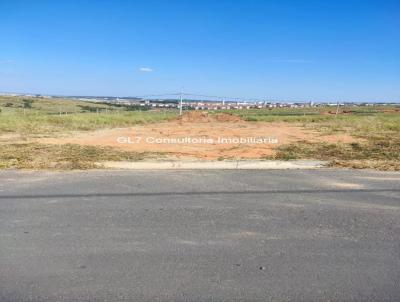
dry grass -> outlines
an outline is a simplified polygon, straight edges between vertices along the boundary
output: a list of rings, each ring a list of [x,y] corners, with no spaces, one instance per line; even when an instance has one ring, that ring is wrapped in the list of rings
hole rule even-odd
[[[334,134],[345,133],[355,137],[363,139],[363,142],[346,144],[340,143],[320,143],[302,142],[294,144],[285,145],[278,148],[277,153],[273,158],[280,159],[319,159],[329,161],[331,166],[338,166],[356,168],[369,168],[383,170],[400,170],[400,106],[379,106],[373,107],[361,106],[359,107],[349,107],[341,108],[339,112],[347,111],[352,114],[340,114],[336,117],[328,112],[334,109],[321,107],[317,108],[291,109],[285,108],[270,110],[251,110],[234,113],[249,121],[279,121],[300,123],[305,128],[316,130],[325,134]]]
[[[0,144],[0,168],[43,169],[86,169],[102,167],[97,162],[106,161],[136,161],[155,156],[159,158],[163,154],[155,153],[143,153],[122,151],[107,147],[82,146],[71,144],[62,146],[33,143],[22,143],[40,137],[53,136],[57,134],[63,134],[75,131],[88,131],[105,128],[126,127],[138,124],[157,122],[171,119],[176,116],[176,112],[152,112],[130,111],[125,108],[106,104],[60,99],[48,99],[32,98],[31,108],[24,108],[24,97],[0,97],[0,136],[3,135],[3,144]]]
[[[176,116],[172,113],[148,112],[125,112],[118,114],[109,114],[83,113],[59,116],[55,115],[38,114],[16,115],[17,114],[0,116],[0,134],[18,133],[23,136],[34,136],[73,131],[88,131],[106,128],[127,127],[139,124],[156,122],[168,120]]]
[[[369,168],[383,170],[400,170],[400,114],[394,115],[384,115],[349,117],[312,124],[306,124],[303,126],[312,128],[325,133],[346,133],[356,137],[362,138],[363,142],[357,143],[343,144],[339,143],[331,144],[303,142],[279,147],[275,157],[279,159],[318,159],[331,161],[329,165],[356,168]]]
[[[27,144],[8,144],[0,145],[0,168],[37,169],[57,169],[64,170],[101,168],[100,161],[138,161],[149,158],[162,157],[163,155],[159,153],[143,153],[122,151],[107,147],[82,146],[73,144],[61,145],[48,145],[42,144],[31,143]]]
[[[24,108],[24,99],[17,97],[0,97],[0,135],[12,135],[9,137],[19,137],[18,142],[11,142],[9,138],[4,140],[4,144],[0,145],[0,168],[61,169],[85,169],[98,167],[96,162],[108,160],[139,160],[159,154],[142,153],[119,151],[111,148],[71,145],[64,146],[20,143],[27,139],[77,131],[88,131],[105,128],[126,127],[138,124],[164,121],[176,118],[177,111],[152,112],[130,111],[114,105],[58,99],[33,99],[32,108]],[[328,160],[331,165],[358,168],[369,168],[385,170],[400,170],[400,121],[399,106],[371,107],[357,107],[341,108],[341,111],[351,111],[351,114],[341,114],[336,117],[328,113],[334,109],[325,107],[297,109],[278,108],[271,110],[244,110],[228,111],[248,121],[293,122],[300,123],[304,127],[328,134],[343,133],[362,138],[362,142],[349,144],[337,143],[317,143],[303,142],[281,146],[273,158],[282,159],[317,159]],[[60,110],[64,113],[59,115]]]

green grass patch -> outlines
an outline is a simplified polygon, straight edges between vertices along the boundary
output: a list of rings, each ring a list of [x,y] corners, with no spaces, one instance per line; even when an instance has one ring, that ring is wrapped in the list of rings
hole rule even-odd
[[[105,128],[126,127],[140,124],[167,121],[177,116],[174,112],[163,112],[134,111],[130,112],[110,113],[83,113],[64,115],[52,115],[40,113],[14,114],[0,115],[0,134],[9,133],[18,133],[22,135],[39,134],[49,134],[58,132],[79,131],[87,131]]]
[[[99,113],[107,111],[122,111],[126,108],[110,104],[73,100],[69,99],[57,98],[45,99],[47,98],[29,97],[3,96],[0,96],[0,110],[4,113],[23,113],[24,109],[26,113],[29,112],[33,113],[37,112],[45,114],[58,114],[61,112],[62,114],[71,113],[99,112]]]

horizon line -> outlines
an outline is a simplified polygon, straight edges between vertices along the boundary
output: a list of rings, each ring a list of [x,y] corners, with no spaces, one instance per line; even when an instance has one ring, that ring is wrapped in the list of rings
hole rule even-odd
[[[226,102],[234,102],[233,100],[237,101],[260,102],[270,102],[303,103],[307,103],[311,102],[318,103],[381,103],[400,103],[400,100],[383,101],[383,100],[366,101],[342,100],[338,101],[328,100],[317,100],[313,99],[307,100],[287,100],[268,98],[240,97],[217,96],[213,95],[207,95],[186,93],[182,93],[182,96],[188,96],[213,98],[223,100]],[[78,98],[78,97],[85,98],[135,98],[140,99],[152,97],[163,96],[177,96],[178,101],[181,93],[150,94],[134,96],[135,95],[127,95],[123,96],[119,95],[95,95],[91,94],[87,95],[71,94],[48,94],[28,92],[18,92],[0,91],[0,95],[7,95],[11,94],[18,95],[46,96],[55,97]],[[207,100],[210,101],[217,101],[215,100]],[[207,99],[203,99],[204,101]]]

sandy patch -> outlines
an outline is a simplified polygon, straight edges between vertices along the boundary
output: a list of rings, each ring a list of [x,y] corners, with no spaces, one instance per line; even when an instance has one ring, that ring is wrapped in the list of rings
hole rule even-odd
[[[168,153],[178,158],[194,158],[211,160],[220,158],[229,159],[256,159],[274,155],[276,148],[281,145],[303,141],[352,142],[356,139],[348,135],[322,136],[318,132],[306,129],[293,123],[247,122],[242,120],[238,117],[226,114],[211,115],[201,112],[193,112],[173,121],[135,126],[130,128],[107,129],[86,133],[78,133],[70,137],[54,138],[43,138],[38,141],[42,143],[61,144],[73,143],[74,144],[115,147],[123,150],[141,152],[157,152]],[[181,139],[180,143],[170,143],[175,139]],[[263,139],[263,143],[257,143],[252,140]],[[236,141],[244,138],[246,142]]]
[[[23,140],[23,137],[19,134],[12,133],[10,134],[4,134],[0,135],[0,143],[12,143],[19,142]]]
[[[355,183],[347,183],[331,182],[333,183],[329,183],[336,188],[351,189],[360,189],[364,188],[364,185]]]

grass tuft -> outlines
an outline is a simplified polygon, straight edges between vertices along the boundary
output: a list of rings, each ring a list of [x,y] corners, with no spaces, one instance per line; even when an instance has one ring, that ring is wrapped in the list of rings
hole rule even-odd
[[[99,162],[106,161],[139,161],[147,158],[162,157],[164,154],[156,153],[143,153],[123,151],[117,150],[109,147],[83,146],[74,144],[58,145],[49,145],[33,143],[27,144],[8,144],[0,145],[0,169],[18,168],[19,169],[56,169],[65,170],[84,169],[101,168]]]

